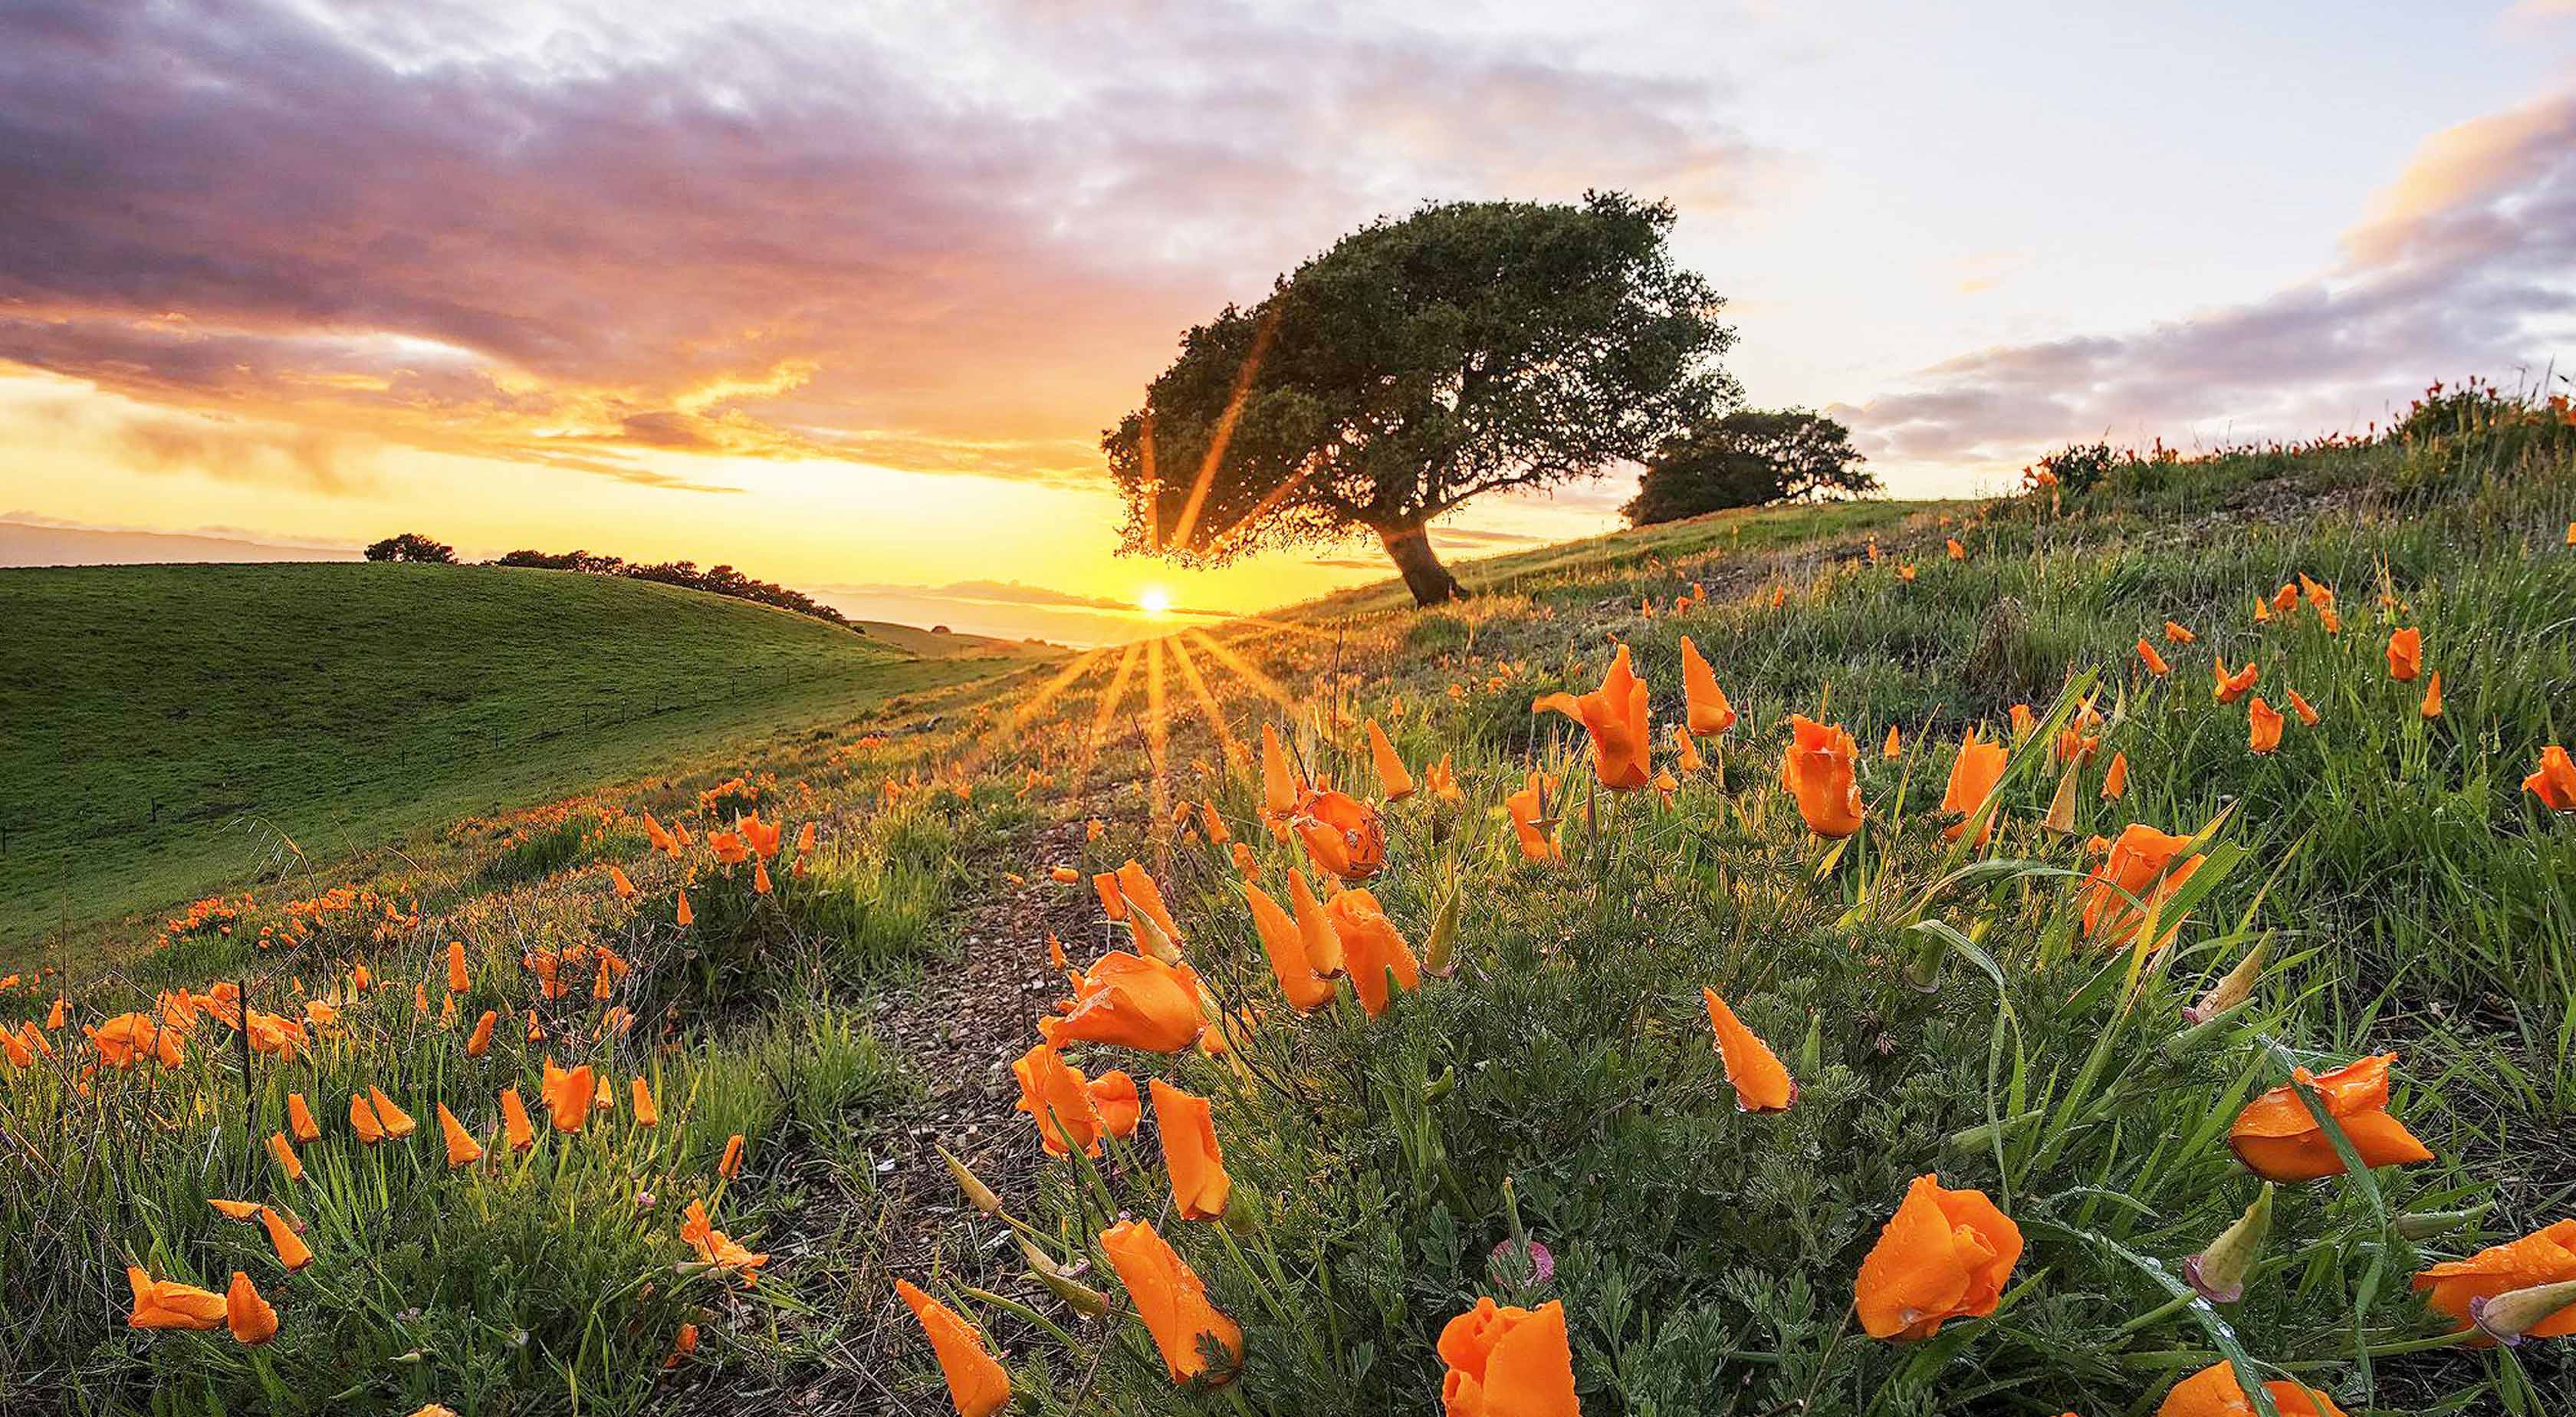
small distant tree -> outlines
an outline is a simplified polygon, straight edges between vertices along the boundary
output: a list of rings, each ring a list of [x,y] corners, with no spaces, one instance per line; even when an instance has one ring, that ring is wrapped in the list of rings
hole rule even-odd
[[[1866,459],[1851,446],[1846,426],[1809,410],[1739,410],[1702,420],[1689,431],[1662,444],[1647,461],[1637,496],[1620,509],[1633,525],[1643,526],[1730,508],[1870,495],[1881,490],[1879,480],[1862,466]]]
[[[367,560],[381,562],[421,562],[443,564],[456,564],[456,557],[452,547],[416,533],[404,533],[375,542],[365,549],[364,555]]]
[[[1264,547],[1336,541],[1358,531],[1374,532],[1421,606],[1467,594],[1429,547],[1428,523],[1469,500],[1500,489],[1554,487],[1638,458],[1709,410],[1733,405],[1737,388],[1716,364],[1734,336],[1716,317],[1722,302],[1701,277],[1675,265],[1668,246],[1672,207],[1599,192],[1577,205],[1494,202],[1440,203],[1362,228],[1276,282],[1270,296],[1249,309],[1230,307],[1184,336],[1181,354],[1102,443],[1127,509],[1120,550],[1198,565],[1219,565]]]

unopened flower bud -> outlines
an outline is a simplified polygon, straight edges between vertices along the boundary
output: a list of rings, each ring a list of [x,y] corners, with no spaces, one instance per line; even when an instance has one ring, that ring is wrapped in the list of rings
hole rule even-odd
[[[2232,1303],[2242,1298],[2247,1276],[2261,1256],[2271,1222],[2273,1185],[2266,1181],[2253,1204],[2202,1252],[2185,1261],[2186,1277],[2196,1291],[2214,1303]]]
[[[1453,889],[1438,906],[1428,940],[1423,965],[1424,969],[1436,977],[1447,978],[1454,974],[1457,967],[1454,956],[1458,925],[1458,890]]]
[[[961,1160],[941,1146],[937,1151],[972,1207],[989,1216],[999,1216],[1002,1211],[1002,1203],[998,1195],[985,1186]]]
[[[2507,1345],[2519,1345],[2531,1329],[2576,1304],[2576,1279],[2523,1288],[2490,1297],[2471,1299],[2468,1306],[2470,1321],[2485,1335]]]
[[[2245,957],[2192,1005],[2182,1011],[2187,1022],[2197,1025],[2226,1012],[2247,1000],[2261,975],[2270,953],[2270,936],[2266,933]]]

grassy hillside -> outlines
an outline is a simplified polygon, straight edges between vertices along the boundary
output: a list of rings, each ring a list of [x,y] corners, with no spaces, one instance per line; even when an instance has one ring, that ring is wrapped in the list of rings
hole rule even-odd
[[[2576,824],[2520,786],[2547,746],[2576,736],[2576,428],[2515,440],[2488,431],[2112,465],[2097,482],[1979,504],[1868,504],[1730,514],[1477,564],[1471,602],[1417,613],[1390,586],[927,694],[866,733],[800,733],[440,839],[440,850],[370,863],[365,898],[283,896],[71,990],[63,1029],[45,1030],[54,981],[0,995],[0,1016],[58,1048],[0,1071],[0,1272],[23,1277],[18,1323],[0,1327],[0,1406],[315,1411],[947,1410],[938,1368],[893,1283],[917,1283],[966,1316],[1008,1369],[1019,1415],[1433,1412],[1479,1347],[1439,1339],[1480,1301],[1563,1308],[1565,1364],[1586,1416],[2299,1413],[2292,1382],[2354,1414],[2566,1412],[2576,1393],[2569,1337],[2494,1348],[2415,1281],[2457,1263],[2507,1284],[2576,1277],[2548,1234],[2501,1265],[2490,1248],[2576,1216]],[[1240,1373],[1220,1388],[1179,1385],[1137,1302],[1155,1288],[1104,1239],[1121,1216],[1157,1229],[1240,1333]],[[1333,840],[1268,823],[1262,735],[1379,814],[1387,862],[1363,882],[1325,878]],[[122,1328],[127,1266],[193,1285],[245,1272],[281,1312],[274,1344]],[[1645,685],[1657,786],[1605,788],[1588,732],[1532,700],[1596,688],[1621,650]],[[259,1053],[207,1002],[168,1065],[117,1062],[80,1031],[221,983],[245,989]],[[1246,885],[1287,903],[1295,875],[1333,901],[1345,978],[1315,977],[1305,939],[1266,949]],[[576,1100],[522,1149],[502,1130],[503,1091],[539,1098],[549,1062],[592,1066],[614,1107]],[[2196,1297],[2186,1265],[2266,1195],[2270,1220],[2233,1297]],[[1940,805],[1968,732],[2008,749],[1983,841]],[[1107,919],[1091,876],[1133,859],[1152,875],[1181,939]],[[1105,1091],[1021,1092],[1052,1063],[1132,1077],[1152,1102],[1127,1136]],[[208,1197],[290,1210],[318,1258],[297,1274]],[[1741,715],[1683,750],[1685,636]],[[2107,886],[2115,840],[2153,829],[2193,868]],[[374,1086],[423,1122],[418,1136],[365,1145],[343,1104]],[[2250,698],[2216,697],[2220,662],[2285,712],[2314,707],[2259,752]],[[1783,1111],[1742,1039],[1720,1053],[1705,988],[1796,1084]],[[1893,1222],[1920,1177],[1988,1198],[1987,1210]],[[322,1117],[289,1178],[270,1146],[294,1094]],[[1784,792],[1784,765],[1840,759],[1851,798]],[[1106,1133],[1097,1154],[1047,1155],[1033,1115]],[[1421,787],[1391,801],[1362,724],[1373,719]],[[1845,753],[1791,758],[1793,714],[1849,731]],[[1216,1222],[1209,1179],[1175,1176],[1211,1132],[1231,1191]],[[749,805],[777,832],[764,860],[716,837]],[[1194,983],[1163,977],[1106,953],[1177,949]],[[2391,1053],[2387,1088],[2306,1086]],[[2423,677],[2391,676],[2396,631],[2421,632]],[[2188,1400],[2237,1373],[2256,1386],[2249,1406]],[[1879,1288],[1891,1226],[1917,1287]],[[450,1163],[434,1107],[486,1153]],[[264,953],[244,936],[288,921],[298,938]],[[943,1146],[995,1193],[960,1194]],[[1199,1128],[1155,1082],[1207,1100]],[[1362,884],[1406,945],[1369,929]]]
[[[783,729],[998,668],[1023,651],[982,641],[938,661],[803,616],[640,581],[499,568],[352,564],[135,566],[0,571],[0,816],[0,959],[28,960],[66,917],[76,925],[177,903],[277,863],[283,836],[325,861],[475,812],[541,800],[695,756],[745,731]]]

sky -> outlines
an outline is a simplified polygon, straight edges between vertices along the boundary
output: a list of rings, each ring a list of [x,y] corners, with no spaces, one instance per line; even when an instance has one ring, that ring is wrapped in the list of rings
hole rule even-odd
[[[1386,574],[1372,543],[1277,553],[1214,572],[1113,555],[1118,514],[1097,442],[1176,352],[1180,334],[1370,219],[1446,198],[1562,200],[1613,187],[1674,203],[1676,255],[1729,297],[1730,368],[1756,405],[1818,407],[1845,421],[1895,495],[1972,495],[2068,440],[2208,445],[2361,428],[2437,378],[2535,379],[2576,363],[2576,2],[2078,6],[2039,3],[1254,5],[1169,0],[867,6],[20,1],[0,9],[0,519],[5,559],[126,560],[164,531],[176,556],[334,554],[410,529],[486,558],[520,546],[732,564],[870,616],[1087,644],[1170,628],[1133,607],[1151,591],[1187,611],[1248,612]],[[1462,557],[1607,529],[1634,482],[1625,468],[1596,483],[1468,509],[1434,538]]]

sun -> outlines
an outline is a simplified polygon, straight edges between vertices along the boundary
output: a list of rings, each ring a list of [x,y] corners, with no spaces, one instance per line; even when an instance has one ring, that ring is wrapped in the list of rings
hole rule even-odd
[[[1164,616],[1170,611],[1172,604],[1171,593],[1165,588],[1158,585],[1144,587],[1136,597],[1137,606],[1146,615],[1156,617]]]

